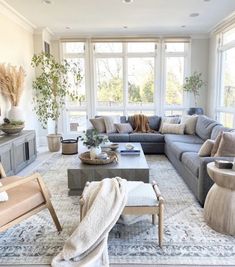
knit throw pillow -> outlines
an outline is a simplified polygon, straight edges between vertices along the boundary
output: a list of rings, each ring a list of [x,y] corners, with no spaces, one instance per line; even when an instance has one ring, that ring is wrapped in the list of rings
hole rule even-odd
[[[205,141],[201,147],[198,153],[199,156],[202,157],[206,157],[211,155],[211,152],[213,148],[215,141],[216,140],[209,139]]]
[[[181,123],[185,124],[185,132],[186,134],[195,135],[196,127],[196,125],[198,117],[197,115],[189,116],[191,115],[183,115],[181,119]]]
[[[117,128],[118,133],[129,133],[133,132],[133,129],[130,123],[121,123],[119,124],[115,124],[116,130]]]
[[[179,134],[183,135],[184,133],[185,128],[185,124],[177,124],[167,123],[163,123],[161,133],[166,134]]]

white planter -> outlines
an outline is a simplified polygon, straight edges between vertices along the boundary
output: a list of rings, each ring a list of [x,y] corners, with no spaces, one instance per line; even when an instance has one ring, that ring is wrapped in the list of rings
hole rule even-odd
[[[100,146],[96,147],[92,147],[90,150],[90,159],[92,159],[92,160],[96,158],[102,151]]]
[[[12,106],[10,110],[8,112],[8,119],[13,120],[19,120],[24,121],[24,117],[23,110],[18,106]]]

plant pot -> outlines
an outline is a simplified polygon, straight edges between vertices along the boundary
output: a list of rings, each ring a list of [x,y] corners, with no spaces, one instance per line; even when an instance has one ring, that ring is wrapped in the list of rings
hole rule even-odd
[[[10,110],[8,112],[8,119],[13,120],[19,120],[24,121],[24,119],[23,110],[18,106],[12,106]]]
[[[197,107],[193,107],[189,108],[189,109],[187,113],[189,115],[196,115],[194,114],[199,115],[203,115],[204,113],[203,108]]]
[[[102,151],[100,146],[96,147],[91,147],[90,152],[90,159],[94,160],[94,159],[98,158],[97,157]]]
[[[48,143],[48,147],[50,152],[58,152],[60,150],[61,144],[61,135],[59,134],[49,134],[47,137]]]

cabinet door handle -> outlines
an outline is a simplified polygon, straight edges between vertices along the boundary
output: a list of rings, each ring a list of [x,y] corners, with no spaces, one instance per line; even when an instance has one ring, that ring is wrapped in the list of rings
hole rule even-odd
[[[25,148],[26,160],[29,160],[29,142],[25,142]]]

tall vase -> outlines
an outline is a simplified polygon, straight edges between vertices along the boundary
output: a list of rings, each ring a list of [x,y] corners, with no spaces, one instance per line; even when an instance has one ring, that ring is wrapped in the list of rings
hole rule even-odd
[[[13,120],[19,120],[24,121],[24,117],[23,110],[18,106],[12,106],[10,110],[8,112],[8,119]]]
[[[90,159],[94,160],[96,157],[97,159],[97,157],[102,151],[100,146],[96,147],[91,147],[90,152]]]

